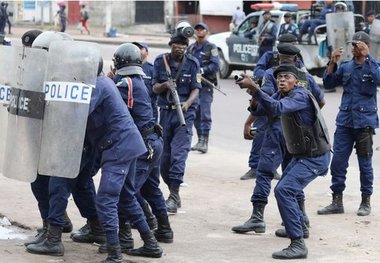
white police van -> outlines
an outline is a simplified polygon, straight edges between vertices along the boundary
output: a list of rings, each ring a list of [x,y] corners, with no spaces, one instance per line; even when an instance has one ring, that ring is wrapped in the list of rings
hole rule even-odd
[[[231,32],[226,32],[210,35],[208,40],[216,45],[218,49],[220,60],[220,76],[223,78],[228,78],[233,70],[238,70],[253,69],[259,58],[258,55],[258,45],[256,39],[251,39],[244,37],[244,33],[250,28],[252,19],[258,21],[258,29],[263,22],[263,11],[258,11],[249,14],[239,26]],[[301,51],[304,63],[310,73],[321,76],[327,64],[328,60],[325,49],[326,31],[325,25],[322,25],[316,28],[315,36],[311,44],[298,44],[297,46]],[[278,29],[283,22],[284,24],[284,14],[290,12],[293,16],[296,24],[302,19],[308,18],[311,15],[309,10],[290,11],[280,10],[270,10],[272,16],[270,20],[274,21]]]

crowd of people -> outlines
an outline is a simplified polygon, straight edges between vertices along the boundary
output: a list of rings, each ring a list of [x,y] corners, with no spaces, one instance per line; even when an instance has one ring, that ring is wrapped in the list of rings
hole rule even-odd
[[[147,61],[149,46],[145,43],[138,42],[122,44],[116,49],[112,58],[114,69],[104,74],[103,59],[99,58],[96,82],[89,108],[80,173],[73,179],[39,174],[30,187],[37,201],[43,225],[34,238],[24,244],[29,253],[58,256],[64,255],[62,232],[71,232],[70,238],[75,242],[100,244],[99,252],[109,254],[103,263],[123,262],[122,252],[133,256],[160,258],[164,252],[158,243],[172,243],[175,237],[167,214],[176,214],[181,207],[180,186],[184,181],[186,162],[190,151],[207,153],[212,121],[211,106],[220,63],[216,46],[206,39],[210,29],[206,23],[199,23],[194,26],[196,42],[190,45],[189,38],[178,30],[171,35],[169,43],[170,52],[159,55],[152,64]],[[244,125],[244,138],[253,140],[250,156],[250,169],[241,179],[256,178],[251,198],[253,214],[243,224],[232,227],[232,231],[240,234],[250,232],[265,233],[264,211],[267,204],[273,178],[279,180],[274,191],[284,228],[276,230],[276,236],[291,239],[288,247],[271,255],[276,259],[291,259],[306,258],[309,253],[304,240],[309,237],[310,221],[306,213],[304,188],[319,176],[327,175],[329,168],[332,176],[332,203],[317,212],[321,215],[344,213],[343,198],[349,157],[355,147],[359,164],[362,199],[357,214],[364,217],[371,213],[370,199],[373,189],[372,149],[374,131],[378,126],[376,87],[380,82],[380,64],[369,53],[370,38],[366,32],[356,32],[351,40],[353,60],[340,63],[342,49],[335,49],[323,77],[325,90],[343,84],[343,94],[332,146],[321,109],[325,104],[324,95],[312,76],[306,70],[300,58],[301,52],[294,44],[298,39],[298,27],[291,23],[291,16],[286,16],[285,22],[280,28],[279,44],[273,52],[277,29],[270,17],[270,12],[263,12],[264,22],[258,30],[260,45],[260,60],[251,77],[243,73],[235,82],[250,95],[249,115]],[[23,35],[22,42],[25,47],[48,50],[53,41],[73,41],[71,36],[62,32],[31,30]],[[70,193],[87,224],[72,233],[72,224],[66,210]],[[131,226],[137,229],[144,243],[142,247],[134,248]],[[170,193],[166,201],[159,185],[161,177]],[[83,28],[90,34],[85,22],[88,18],[83,4],[81,14]],[[101,168],[100,187],[96,191],[93,178]],[[191,147],[193,125],[196,129],[198,142]],[[280,165],[282,169],[282,176],[275,172]],[[332,164],[329,157],[333,148]]]

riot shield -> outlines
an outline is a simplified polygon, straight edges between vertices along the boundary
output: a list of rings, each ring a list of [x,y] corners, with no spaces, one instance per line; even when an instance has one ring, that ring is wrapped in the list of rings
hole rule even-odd
[[[47,58],[48,53],[46,50],[30,48],[23,48],[19,47],[16,53],[16,81],[11,90],[11,98],[9,106],[8,123],[4,167],[3,173],[7,177],[28,182],[33,182],[36,178],[40,151],[41,135],[44,101],[43,84],[45,75]]]
[[[376,19],[375,19],[372,24],[371,30],[370,33],[370,54],[377,60],[379,60],[380,58],[380,20]]]
[[[1,60],[0,67],[0,121],[1,125],[0,132],[0,173],[3,173],[3,167],[5,151],[6,140],[6,136],[8,123],[8,112],[7,108],[10,102],[11,88],[14,82],[15,78],[14,74],[16,70],[15,62],[16,60],[16,48],[8,46],[0,45],[0,56]]]
[[[85,132],[92,90],[95,85],[100,54],[100,46],[94,43],[74,41],[55,41],[50,45],[49,50],[47,70],[44,86],[45,96],[45,105],[40,158],[38,171],[41,174],[69,178],[75,178],[79,172]]]
[[[352,12],[339,12],[337,13],[330,13],[326,15],[326,22],[328,46],[331,46],[332,51],[338,48],[342,47],[344,50],[342,60],[349,60],[352,58],[351,47],[351,43],[346,42],[351,41],[353,36],[355,32],[354,17]]]

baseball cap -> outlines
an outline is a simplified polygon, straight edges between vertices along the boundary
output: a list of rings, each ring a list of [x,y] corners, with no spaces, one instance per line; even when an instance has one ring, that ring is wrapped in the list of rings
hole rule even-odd
[[[148,47],[147,43],[141,42],[132,42],[132,44],[137,45],[135,46],[139,47],[139,49],[143,48],[147,49],[145,50],[148,51]]]
[[[196,24],[194,27],[194,29],[198,29],[196,28],[201,27],[207,31],[208,31],[208,27],[207,24],[201,22],[201,23]]]
[[[369,44],[370,42],[370,36],[366,33],[364,31],[360,31],[358,32],[357,32],[353,35],[352,40],[347,42],[348,43],[355,43],[355,44],[359,42],[359,41],[366,42],[364,43]]]

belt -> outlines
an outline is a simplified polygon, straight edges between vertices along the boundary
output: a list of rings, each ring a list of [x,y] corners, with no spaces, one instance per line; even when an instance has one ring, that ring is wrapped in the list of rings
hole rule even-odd
[[[178,107],[174,104],[169,104],[171,105],[166,105],[162,107],[161,108],[161,109],[166,110],[176,110],[177,108]]]

